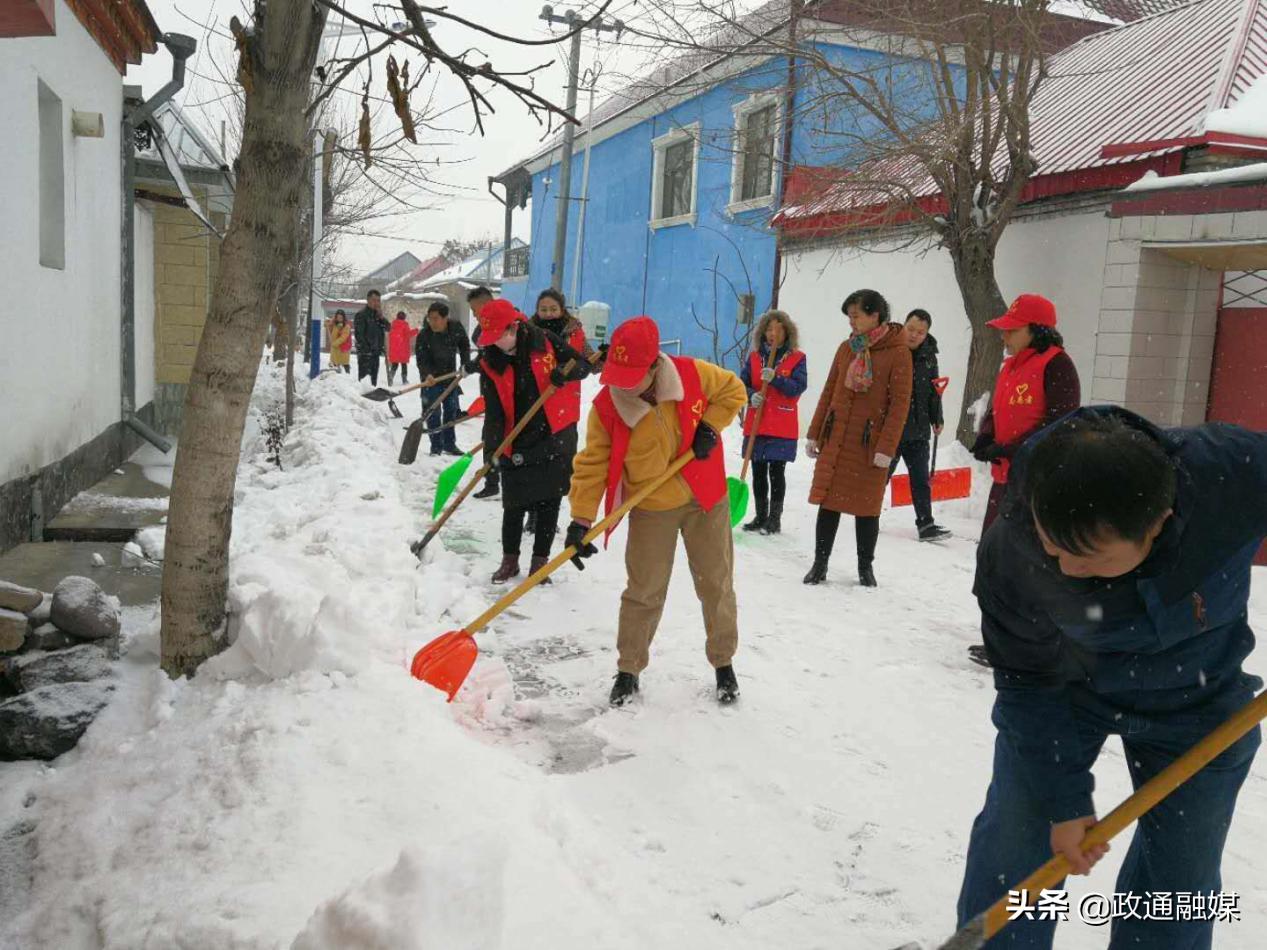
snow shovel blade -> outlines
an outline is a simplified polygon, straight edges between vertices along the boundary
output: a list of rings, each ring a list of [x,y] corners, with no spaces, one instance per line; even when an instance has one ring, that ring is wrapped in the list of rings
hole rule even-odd
[[[390,390],[380,387],[378,387],[362,394],[363,397],[375,402],[384,402],[393,399],[396,394]]]
[[[732,528],[738,525],[747,514],[750,495],[750,490],[747,482],[733,477],[728,477],[727,482],[729,499],[730,521]]]
[[[403,414],[397,406],[392,398],[387,399],[388,407],[394,418],[403,418]]]
[[[399,464],[410,465],[415,462],[419,451],[421,439],[425,430],[425,419],[419,418],[409,424],[402,445],[398,459]]]
[[[422,647],[415,655],[411,664],[411,673],[414,677],[427,683],[446,693],[450,702],[465,681],[478,655],[478,648],[472,635],[464,630],[447,632]]]
[[[433,519],[438,518],[452,494],[459,484],[473,461],[473,456],[469,453],[464,455],[445,469],[439,477],[433,508]]]

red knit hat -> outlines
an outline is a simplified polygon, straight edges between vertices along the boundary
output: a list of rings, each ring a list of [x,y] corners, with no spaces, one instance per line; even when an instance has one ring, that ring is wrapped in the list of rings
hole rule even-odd
[[[1032,325],[1055,327],[1057,323],[1056,309],[1053,303],[1045,297],[1034,294],[1022,294],[1016,298],[1004,315],[987,323],[987,326],[1000,330],[1013,330]]]
[[[600,381],[604,384],[625,389],[634,387],[643,379],[659,355],[659,332],[656,324],[649,316],[639,316],[622,323],[612,335]]]
[[[481,330],[477,343],[480,347],[492,346],[516,321],[526,321],[526,316],[507,300],[496,299],[484,305],[478,317],[478,322]]]

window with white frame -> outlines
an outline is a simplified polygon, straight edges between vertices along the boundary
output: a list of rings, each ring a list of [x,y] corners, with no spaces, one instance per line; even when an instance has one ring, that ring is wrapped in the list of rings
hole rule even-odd
[[[672,131],[653,140],[654,158],[654,169],[651,220],[651,227],[662,227],[685,223],[693,224],[696,211],[696,195],[699,131],[697,124]]]
[[[776,152],[778,143],[780,112],[776,96],[767,94],[753,96],[735,107],[736,146],[732,176],[731,210],[767,206],[773,201],[775,186]]]

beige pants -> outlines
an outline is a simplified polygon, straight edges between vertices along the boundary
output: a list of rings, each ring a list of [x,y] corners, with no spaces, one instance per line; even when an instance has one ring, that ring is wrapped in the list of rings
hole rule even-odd
[[[738,644],[737,607],[733,584],[733,544],[728,506],[724,499],[705,514],[696,501],[668,511],[633,510],[629,516],[626,558],[627,586],[621,598],[618,635],[618,671],[638,674],[648,666],[650,645],[658,627],[672,571],[679,532],[683,538],[694,583],[704,616],[707,659],[714,668],[729,666]]]

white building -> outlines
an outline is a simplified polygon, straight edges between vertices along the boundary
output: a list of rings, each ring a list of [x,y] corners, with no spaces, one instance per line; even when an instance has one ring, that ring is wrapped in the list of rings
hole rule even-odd
[[[130,419],[144,426],[154,389],[153,293],[138,295],[135,329],[125,326],[122,286],[125,262],[122,143],[124,124],[122,74],[128,64],[157,49],[161,34],[143,0],[117,0],[109,4],[68,4],[63,0],[5,0],[0,31],[0,126],[5,129],[0,200],[5,225],[0,230],[0,282],[8,297],[0,322],[5,334],[0,353],[0,397],[5,419],[0,464],[0,550],[28,539],[37,528],[40,511],[50,516],[69,498],[110,471],[140,443]],[[148,222],[143,215],[135,223],[142,247],[147,242]]]
[[[999,246],[996,271],[1004,298],[1031,291],[1049,296],[1057,305],[1062,333],[1081,377],[1084,403],[1119,403],[1166,425],[1228,420],[1267,431],[1267,349],[1256,341],[1267,332],[1267,165],[1236,169],[1267,155],[1267,0],[1201,0],[1079,41],[1049,60],[1049,75],[1032,108],[1033,147],[1040,166]],[[971,336],[949,255],[916,230],[853,231],[859,205],[843,186],[789,204],[779,216],[785,271],[779,305],[797,318],[809,360],[811,388],[806,401],[815,401],[834,352],[848,331],[839,304],[851,290],[869,286],[887,295],[897,320],[915,306],[930,310],[941,352],[940,371],[951,378],[946,405],[951,420],[958,416]]]

